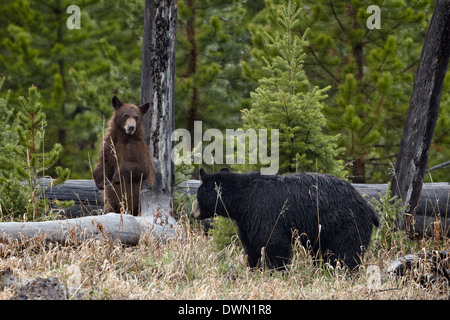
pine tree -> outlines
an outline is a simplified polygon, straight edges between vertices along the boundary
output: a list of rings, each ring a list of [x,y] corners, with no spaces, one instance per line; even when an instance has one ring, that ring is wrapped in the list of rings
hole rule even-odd
[[[8,157],[3,157],[2,161],[7,170],[2,171],[1,179],[3,183],[2,188],[7,197],[2,197],[2,207],[14,215],[18,213],[23,214],[23,219],[30,219],[34,220],[40,217],[46,210],[46,202],[41,200],[40,197],[42,190],[39,186],[38,178],[45,175],[56,163],[62,153],[63,149],[61,144],[56,143],[50,151],[46,152],[44,148],[45,130],[47,123],[45,114],[42,105],[39,100],[41,95],[33,85],[29,90],[28,98],[18,97],[22,110],[17,113],[17,118],[12,129],[15,133],[16,141],[11,141],[6,145],[6,149]],[[58,176],[55,182],[56,185],[67,180],[70,174],[70,170],[60,167],[56,167],[56,172]],[[12,194],[18,196],[18,199],[11,198]],[[24,199],[29,198],[24,207]]]
[[[21,182],[15,170],[15,165],[17,157],[10,150],[7,146],[17,141],[17,135],[16,135],[12,125],[13,113],[8,105],[10,91],[8,91],[5,97],[0,98],[0,125],[3,129],[0,133],[0,221],[14,219],[14,216],[18,216],[25,212],[30,198],[27,190]],[[7,77],[0,78],[0,89],[1,89]]]
[[[415,72],[431,14],[434,1],[423,0],[410,3],[395,0],[382,2],[362,0],[348,2],[323,0],[291,0],[303,8],[299,16],[299,22],[294,31],[302,35],[308,29],[308,44],[305,48],[304,68],[308,78],[321,88],[331,85],[324,109],[324,114],[327,120],[326,130],[328,134],[341,134],[337,144],[345,150],[342,158],[351,171],[349,178],[354,182],[379,182],[389,180],[390,165],[395,159],[410,100]],[[260,71],[263,64],[261,57],[267,54],[270,50],[264,43],[261,30],[273,35],[270,27],[276,19],[276,9],[280,0],[266,0],[266,7],[252,21],[250,27],[253,31],[252,59],[246,61],[243,65],[245,76],[250,82],[260,78]],[[371,5],[379,5],[381,12],[381,29],[368,29],[366,23],[371,13],[366,10]],[[445,149],[448,144],[443,136],[439,140],[436,135],[434,150]],[[443,126],[447,117],[444,110],[441,115],[443,119],[436,127],[436,132],[447,132]],[[440,100],[445,101],[445,89]]]
[[[360,0],[348,2],[323,0],[319,1],[305,0],[298,31],[310,30],[305,67],[308,77],[314,78],[318,84],[332,84],[324,113],[328,120],[327,130],[331,133],[341,133],[339,145],[345,149],[344,161],[352,165],[350,178],[353,182],[384,181],[389,179],[389,163],[395,159],[409,104],[415,72],[428,23],[426,19],[431,3],[427,0],[415,1],[411,3],[396,0],[379,2]],[[367,20],[372,13],[367,11],[368,6],[376,4],[380,9],[380,29],[369,29],[366,24]]]
[[[266,32],[257,36],[265,45],[268,56],[260,56],[265,65],[262,69],[265,74],[258,82],[258,88],[251,94],[252,108],[242,110],[245,123],[244,129],[279,129],[280,150],[279,159],[280,173],[299,171],[326,172],[340,176],[344,174],[342,163],[336,159],[340,151],[337,147],[336,142],[338,136],[325,135],[323,131],[326,121],[322,113],[329,87],[321,88],[314,86],[308,81],[303,68],[305,56],[304,47],[308,44],[306,31],[301,38],[293,31],[299,23],[298,19],[300,10],[295,3],[289,1],[288,4],[276,7],[276,19],[271,27],[273,36]]]
[[[244,100],[248,96],[249,88],[241,76],[241,67],[240,62],[244,54],[248,51],[250,40],[246,25],[248,17],[244,4],[238,0],[221,1],[217,0],[200,1],[192,0],[178,0],[178,9],[176,57],[176,82],[175,105],[176,127],[188,129],[193,134],[194,120],[202,120],[204,130],[211,128],[223,129],[228,128],[237,128],[240,122],[240,107]]]
[[[433,137],[432,143],[430,147],[430,153],[427,164],[428,170],[433,169],[423,178],[427,182],[438,182],[436,181],[448,182],[450,175],[450,99],[450,72],[447,70],[446,78],[441,96],[439,113]]]
[[[6,160],[5,161],[6,147],[5,149],[6,144],[14,141],[14,137],[12,135],[11,130],[11,126],[10,121],[13,115],[12,110],[8,107],[8,103],[10,94],[10,91],[8,91],[5,97],[0,99],[0,125],[2,129],[0,132],[0,158],[3,164]],[[6,77],[2,77],[0,80],[0,93],[6,78]],[[2,172],[6,169],[4,165],[0,165],[0,172]]]

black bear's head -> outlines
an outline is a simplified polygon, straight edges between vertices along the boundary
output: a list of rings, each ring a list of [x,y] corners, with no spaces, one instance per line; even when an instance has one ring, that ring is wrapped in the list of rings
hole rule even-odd
[[[202,169],[200,169],[200,175],[202,182],[197,192],[197,205],[192,214],[194,218],[199,220],[213,217],[216,214],[223,216],[227,216],[226,210],[224,209],[223,202],[223,198],[221,194],[222,188],[222,183],[224,182],[224,178],[223,174],[229,173],[229,170],[226,168],[222,168],[219,173],[215,174],[208,174]]]
[[[144,114],[148,111],[149,107],[149,103],[146,103],[140,106],[139,107],[133,104],[126,103],[122,103],[117,96],[114,95],[112,99],[112,104],[115,110],[114,117],[116,126],[123,129],[128,135],[132,135],[136,133],[138,128],[142,128],[142,121]]]

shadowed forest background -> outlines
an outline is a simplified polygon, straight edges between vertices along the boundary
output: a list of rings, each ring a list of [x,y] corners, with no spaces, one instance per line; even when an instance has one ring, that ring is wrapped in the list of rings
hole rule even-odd
[[[58,143],[64,148],[57,165],[71,170],[71,179],[91,179],[98,147],[108,120],[112,113],[111,98],[114,93],[123,101],[139,104],[140,93],[144,1],[77,1],[81,11],[81,29],[70,29],[65,25],[69,15],[66,11],[73,1],[56,0],[50,1],[2,0],[0,27],[0,77],[7,77],[0,92],[4,102],[0,110],[3,131],[0,152],[5,156],[4,146],[17,138],[6,130],[16,125],[13,119],[23,107],[17,98],[27,95],[32,84],[39,90],[41,104],[46,115],[45,134],[42,138],[46,151]],[[303,79],[296,79],[305,91],[316,87],[329,89],[321,100],[324,119],[323,133],[335,138],[336,150],[347,177],[351,182],[384,183],[390,180],[409,104],[419,57],[435,1],[305,1],[301,1],[298,22],[290,32],[301,39],[306,32],[301,61]],[[267,44],[267,39],[281,29],[276,19],[276,9],[280,1],[179,0],[176,50],[175,127],[193,131],[194,120],[202,120],[204,130],[215,128],[222,130],[252,127],[242,118],[259,100],[254,93],[261,79],[267,76],[263,67],[276,48]],[[447,78],[442,92],[439,115],[431,147],[428,168],[450,161],[450,73]],[[369,30],[365,22],[370,15],[366,10],[372,3],[381,7],[381,28]],[[450,166],[431,171],[424,181],[449,181]],[[314,163],[302,162],[304,166],[288,167],[282,171],[315,171]],[[245,171],[249,168],[236,166],[237,170]],[[219,166],[211,169],[218,172]]]

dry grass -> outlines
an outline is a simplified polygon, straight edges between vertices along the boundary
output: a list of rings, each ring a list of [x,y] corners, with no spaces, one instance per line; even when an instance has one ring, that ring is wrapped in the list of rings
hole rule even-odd
[[[309,256],[300,247],[295,250],[289,272],[252,271],[247,268],[244,254],[240,247],[232,245],[221,251],[215,250],[212,239],[188,224],[180,222],[180,228],[185,236],[183,240],[175,240],[164,243],[155,239],[150,235],[144,235],[138,246],[128,247],[109,239],[87,241],[77,244],[65,245],[47,242],[43,238],[25,241],[5,240],[0,245],[0,271],[10,270],[21,279],[41,277],[56,276],[64,286],[71,287],[69,299],[249,299],[448,299],[450,292],[447,284],[442,283],[423,288],[414,281],[410,275],[399,280],[382,275],[382,284],[371,290],[367,267],[374,264],[379,266],[384,274],[390,262],[397,257],[404,254],[393,249],[388,252],[368,253],[360,271],[351,276],[340,270],[331,271],[324,268],[317,267]],[[13,294],[12,289],[6,288],[0,292],[0,299],[9,299]],[[448,250],[450,243],[444,243],[443,247]]]

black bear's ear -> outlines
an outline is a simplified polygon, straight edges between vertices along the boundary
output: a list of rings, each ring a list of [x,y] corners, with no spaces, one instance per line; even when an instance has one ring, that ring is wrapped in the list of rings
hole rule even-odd
[[[219,171],[222,172],[230,172],[228,168],[223,168]]]
[[[199,170],[201,180],[203,181],[205,180],[207,175],[203,168],[201,168],[200,171]]]
[[[140,109],[142,114],[145,114],[148,110],[150,105],[148,101],[147,103],[144,104],[139,107]]]
[[[114,108],[115,109],[116,109],[120,108],[123,104],[115,94],[112,99],[112,104]]]

